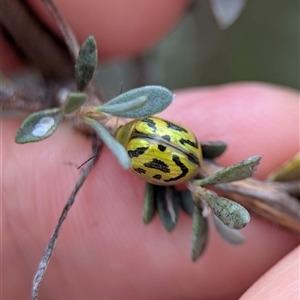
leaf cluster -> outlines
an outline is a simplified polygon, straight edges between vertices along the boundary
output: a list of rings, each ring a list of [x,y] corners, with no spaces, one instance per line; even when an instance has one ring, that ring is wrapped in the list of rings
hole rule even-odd
[[[194,179],[188,185],[188,189],[183,191],[176,190],[174,186],[159,186],[147,183],[144,200],[143,217],[144,224],[149,224],[153,219],[157,211],[165,229],[170,232],[175,228],[179,218],[180,210],[182,210],[193,218],[192,242],[191,251],[191,260],[196,261],[204,251],[208,241],[209,234],[208,216],[212,214],[214,223],[217,230],[223,239],[232,244],[238,244],[243,243],[244,237],[238,230],[243,228],[250,222],[250,216],[247,210],[241,205],[224,197],[220,197],[215,193],[203,187],[204,186],[231,182],[250,177],[262,158],[259,156],[253,156],[234,165],[223,169],[216,173],[202,179]],[[201,145],[202,149],[205,149],[204,154],[205,159],[209,160],[222,154],[226,147],[226,144],[219,142],[206,142]]]
[[[112,152],[118,160],[122,167],[126,169],[130,168],[130,160],[123,146],[113,138],[103,124],[105,123],[110,116],[115,116],[129,118],[140,118],[150,116],[160,112],[170,105],[173,99],[173,93],[164,87],[158,86],[146,86],[134,89],[119,95],[103,105],[99,106],[85,108],[84,105],[88,99],[88,95],[84,91],[92,80],[97,63],[97,46],[94,38],[91,34],[85,41],[80,49],[76,62],[75,69],[75,75],[77,88],[77,92],[66,91],[61,107],[44,110],[29,115],[24,121],[16,134],[15,141],[20,144],[40,141],[49,137],[55,132],[65,116],[75,114],[86,124],[92,127],[106,145]],[[98,120],[102,120],[102,123]]]

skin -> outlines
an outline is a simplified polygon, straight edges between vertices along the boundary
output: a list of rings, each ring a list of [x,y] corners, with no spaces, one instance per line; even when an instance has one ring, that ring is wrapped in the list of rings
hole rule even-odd
[[[191,219],[182,213],[176,230],[170,234],[164,231],[157,216],[149,226],[142,225],[141,216],[144,182],[128,171],[122,170],[111,153],[104,147],[100,160],[81,190],[63,228],[40,291],[40,299],[237,299],[240,295],[244,299],[299,299],[299,261],[298,236],[252,215],[251,222],[242,231],[246,238],[246,243],[240,246],[227,245],[218,235],[212,225],[209,244],[203,257],[195,264],[190,261],[189,254],[191,231]],[[2,293],[3,299],[28,299],[32,281],[36,268],[66,200],[74,186],[79,174],[77,170],[64,162],[83,163],[90,155],[90,141],[73,130],[67,122],[63,123],[52,137],[40,143],[21,145],[14,144],[14,136],[21,123],[21,119],[1,118],[2,163],[2,208]],[[272,85],[257,83],[236,83],[217,87],[177,91],[174,103],[161,116],[183,124],[194,131],[199,140],[225,140],[230,146],[219,162],[225,165],[232,164],[252,155],[261,154],[263,158],[255,177],[263,179],[273,170],[298,151],[299,131],[299,94],[293,90]],[[126,44],[137,44],[136,49],[143,49],[150,45],[143,33],[139,43],[139,33],[128,36],[125,44],[122,31],[125,26],[118,22],[118,10],[112,10],[110,17],[114,22],[103,30],[103,51],[114,56],[130,55]],[[175,1],[165,9],[164,20],[155,19],[158,29],[156,38],[162,36],[176,19],[169,11],[177,5]],[[92,29],[97,38],[98,27],[91,24],[91,17],[83,24],[71,24],[76,35],[91,33]],[[141,9],[134,0],[125,15],[134,21]],[[72,19],[73,10],[84,11],[83,5],[92,2],[86,0],[63,12],[66,18]],[[110,1],[98,1],[103,14]],[[145,17],[143,26],[150,27],[154,20]],[[123,39],[123,43],[110,45],[109,36],[117,41]],[[68,1],[56,1],[62,11]],[[15,66],[13,58],[8,68]],[[9,49],[3,48],[4,57]]]

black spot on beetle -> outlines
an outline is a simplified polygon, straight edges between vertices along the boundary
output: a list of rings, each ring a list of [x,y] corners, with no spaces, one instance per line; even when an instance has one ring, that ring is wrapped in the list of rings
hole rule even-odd
[[[197,149],[198,149],[198,143],[196,143],[192,141],[181,138],[179,141],[182,145],[188,144],[189,145]]]
[[[166,146],[164,146],[160,144],[159,143],[158,148],[161,152],[164,152],[166,150]]]
[[[133,168],[134,170],[135,171],[140,174],[146,174],[146,170],[145,170],[141,168]]]
[[[149,127],[153,129],[153,130],[155,133],[157,129],[156,124],[154,121],[148,118],[145,118],[141,121],[144,122],[149,126]]]
[[[144,154],[145,151],[148,150],[149,147],[139,147],[134,150],[130,150],[129,149],[128,154],[130,158],[136,157],[138,157],[143,154]]]
[[[198,157],[193,153],[187,153],[186,155],[188,159],[191,163],[195,165],[200,166],[200,162]]]
[[[159,174],[154,175],[152,178],[155,179],[160,180],[162,176]]]
[[[181,169],[182,173],[179,175],[175,177],[165,180],[163,181],[168,182],[175,181],[180,179],[181,178],[185,177],[189,170],[180,160],[179,156],[175,155],[174,156],[173,154],[172,159],[179,168]]]
[[[170,170],[168,165],[164,162],[155,158],[153,159],[152,160],[152,161],[145,163],[144,162],[144,166],[152,169],[156,169],[161,171],[165,173],[170,173]]]
[[[171,140],[171,139],[170,135],[164,135],[162,136],[161,137],[161,138],[170,142]]]
[[[173,130],[181,132],[187,132],[185,133],[189,132],[184,128],[171,122],[167,121],[164,122],[167,124],[167,127]]]

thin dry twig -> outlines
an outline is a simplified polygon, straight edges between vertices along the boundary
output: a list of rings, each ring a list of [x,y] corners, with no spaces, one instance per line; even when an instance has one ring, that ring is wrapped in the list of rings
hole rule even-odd
[[[74,203],[75,198],[81,187],[96,164],[100,155],[102,144],[101,140],[98,137],[94,136],[92,146],[92,156],[94,156],[94,159],[87,162],[86,167],[82,169],[82,172],[78,181],[77,181],[73,191],[72,192],[65,205],[62,212],[57,224],[52,234],[48,244],[40,262],[36,273],[33,281],[32,296],[32,300],[36,300],[38,297],[39,288],[47,268],[52,254],[62,225],[67,216],[68,213]]]
[[[19,87],[0,85],[0,109],[9,109],[25,111],[30,112],[34,112],[45,109],[53,107],[58,107],[61,105],[60,100],[60,91],[65,90],[75,91],[75,84],[69,81],[58,81],[49,83],[33,84],[25,84]]]
[[[24,1],[14,0],[0,0],[1,13],[0,14],[0,22],[4,29],[12,38],[16,46],[25,56],[31,62],[39,69],[44,78],[49,79],[55,78],[55,79],[71,77],[74,73],[74,66],[71,61],[70,57],[60,41],[43,25],[33,13]]]
[[[64,18],[52,0],[41,0],[44,4],[50,13],[61,32],[64,38],[65,43],[66,43],[74,61],[77,59],[80,47],[78,42],[73,32]]]

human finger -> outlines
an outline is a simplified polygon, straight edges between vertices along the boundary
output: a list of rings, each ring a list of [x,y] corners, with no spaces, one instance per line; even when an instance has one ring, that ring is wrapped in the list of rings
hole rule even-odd
[[[195,265],[190,262],[188,253],[191,231],[191,220],[182,213],[176,230],[171,234],[164,232],[157,217],[147,228],[141,224],[141,212],[144,183],[132,174],[120,169],[113,156],[105,148],[98,164],[82,189],[61,235],[40,295],[78,299],[88,290],[93,300],[105,295],[109,298],[142,298],[146,296],[152,299],[198,297],[225,297],[241,295],[256,279],[298,243],[296,236],[254,217],[244,231],[247,241],[244,246],[234,247],[223,242],[212,229],[209,245],[205,254]],[[200,139],[211,140],[224,138],[230,146],[222,161],[225,165],[249,155],[256,154],[272,155],[273,159],[287,159],[298,149],[294,138],[298,119],[295,113],[299,101],[296,92],[268,85],[254,84],[233,84],[227,86],[178,92],[173,105],[161,115],[167,118],[179,122],[191,128]],[[20,121],[7,121],[4,132],[7,150],[4,154],[14,175],[7,176],[4,185],[6,189],[5,216],[9,217],[8,239],[14,237],[10,243],[6,243],[5,262],[20,261],[20,244],[25,256],[22,278],[23,287],[29,290],[30,284],[26,285],[23,278],[32,278],[35,268],[64,202],[76,179],[76,171],[66,171],[63,161],[84,161],[82,154],[88,153],[89,143],[86,139],[74,133],[64,124],[52,138],[41,143],[23,146],[12,144],[11,139]],[[270,129],[271,119],[285,111],[277,124],[279,131]],[[275,164],[262,164],[261,178],[271,171]],[[275,136],[277,148],[261,138],[269,135]],[[284,153],[284,157],[280,155],[281,145],[287,141],[291,143]],[[5,267],[13,274],[18,270],[11,264]],[[36,163],[39,167],[28,177],[28,172]],[[69,281],[64,283],[61,273],[63,269]],[[16,289],[11,281],[10,286],[14,293],[21,289]],[[267,124],[257,128],[250,124]],[[239,128],[244,128],[245,136],[240,133]],[[281,130],[289,127],[287,133]],[[25,236],[22,228],[27,228]],[[59,289],[53,290],[53,286],[60,287]],[[31,247],[34,240],[36,247]]]
[[[125,1],[111,0],[109,1],[105,0],[95,1],[91,0],[81,1],[57,0],[55,3],[81,43],[86,39],[88,35],[93,34],[98,44],[98,52],[100,60],[116,59],[133,57],[142,53],[146,50],[155,45],[163,36],[167,34],[180,18],[190,2],[186,0],[171,1],[173,0],[157,1],[147,0],[141,1],[135,0]],[[27,1],[31,7],[53,32],[58,34],[58,29],[49,13],[44,6],[42,1],[36,0]],[[14,55],[11,54],[12,50],[6,42],[2,41],[5,46],[2,49],[2,56],[5,57],[4,63],[1,68],[5,72],[20,67],[21,61]]]

